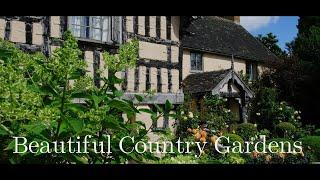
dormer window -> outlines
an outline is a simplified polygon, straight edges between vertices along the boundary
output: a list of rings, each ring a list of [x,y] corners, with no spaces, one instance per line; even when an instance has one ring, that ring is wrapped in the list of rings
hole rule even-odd
[[[122,21],[121,16],[70,16],[68,20],[68,26],[74,36],[82,40],[91,40],[104,43],[121,43],[122,37]]]
[[[191,52],[190,55],[191,71],[192,72],[202,72],[203,70],[202,63],[203,65],[202,60],[202,55],[201,53]]]

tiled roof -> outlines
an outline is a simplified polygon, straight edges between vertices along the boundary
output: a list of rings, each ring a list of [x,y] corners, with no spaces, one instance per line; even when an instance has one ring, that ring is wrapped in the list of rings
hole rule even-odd
[[[277,57],[271,52],[261,43],[257,40],[246,30],[242,26],[231,21],[226,19],[214,16],[202,16],[189,22],[191,23],[184,27],[184,34],[182,38],[182,44],[184,48],[196,50],[229,56],[233,54],[235,58],[247,59],[255,61],[265,62],[277,60]]]
[[[232,69],[225,69],[227,70],[214,71],[199,73],[191,74],[186,77],[183,81],[182,85],[184,93],[185,92],[191,94],[207,92],[209,92],[213,90],[221,80],[223,80],[226,76],[231,70]]]

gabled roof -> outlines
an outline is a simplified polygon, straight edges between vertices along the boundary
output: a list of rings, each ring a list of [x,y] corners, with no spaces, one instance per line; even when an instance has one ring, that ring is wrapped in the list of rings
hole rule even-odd
[[[214,71],[199,73],[191,74],[186,77],[183,81],[182,83],[183,87],[183,91],[190,94],[204,93],[208,92],[212,92],[212,94],[219,94],[219,90],[223,87],[223,85],[233,78],[238,85],[244,90],[249,98],[252,98],[254,93],[249,88],[244,81],[242,81],[238,74],[231,69],[225,69],[227,70]]]
[[[190,21],[190,23],[184,29],[184,34],[182,37],[182,45],[184,48],[214,53],[215,54],[230,56],[233,54],[237,58],[263,62],[274,61],[278,59],[275,55],[271,52],[261,43],[257,40],[246,30],[242,26],[231,21],[226,19],[214,16],[203,16]]]

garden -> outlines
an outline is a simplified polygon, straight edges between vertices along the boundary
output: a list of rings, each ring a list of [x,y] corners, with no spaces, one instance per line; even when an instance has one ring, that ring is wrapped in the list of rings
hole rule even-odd
[[[82,56],[75,39],[68,30],[64,35],[63,45],[55,50],[51,56],[47,57],[40,53],[26,53],[20,50],[14,44],[0,39],[0,162],[14,164],[121,164],[132,163],[181,164],[304,164],[320,161],[320,130],[315,125],[302,123],[301,111],[280,100],[277,89],[265,86],[262,79],[252,83],[251,87],[255,92],[255,96],[250,103],[250,117],[248,123],[241,123],[233,120],[233,115],[227,104],[228,99],[210,94],[205,95],[201,102],[196,102],[190,96],[186,95],[184,103],[176,108],[168,100],[164,107],[156,106],[156,110],[141,109],[131,100],[125,100],[123,92],[115,87],[124,81],[116,76],[116,72],[135,66],[138,58],[138,41],[134,39],[120,46],[118,55],[103,53],[105,65],[97,74],[101,74],[107,67],[109,72],[108,78],[101,76],[102,87],[98,88],[94,85],[93,78],[86,74],[86,64]],[[158,156],[149,152],[139,153],[135,151],[131,153],[125,153],[117,147],[122,138],[127,136],[134,137],[135,141],[148,142],[148,134],[152,128],[147,128],[143,121],[134,120],[136,115],[143,112],[149,114],[154,123],[163,116],[169,116],[176,120],[175,126],[176,132],[165,129],[157,132],[163,141],[176,141],[195,142],[190,148],[190,153],[174,153]],[[58,141],[83,140],[86,135],[90,135],[89,142],[109,141],[112,154],[95,153],[94,148],[89,146],[86,153],[12,153],[16,150],[13,137],[21,136],[33,141],[45,141],[51,143]],[[227,147],[238,141],[239,145],[261,142],[261,137],[265,137],[267,142],[287,142],[281,147],[275,147],[266,151],[260,146],[254,149],[250,145],[247,153],[218,153],[215,146]],[[291,150],[290,145],[297,141],[302,142],[302,147],[298,152],[288,153],[282,153],[281,149]],[[208,144],[201,153],[196,146],[197,141],[200,144]],[[143,101],[143,97],[136,95],[135,100],[139,102]],[[59,146],[57,151],[62,151],[65,147]],[[127,146],[133,145],[131,141],[126,141]],[[173,147],[173,151],[178,152],[177,147]],[[221,136],[229,138],[219,140]]]

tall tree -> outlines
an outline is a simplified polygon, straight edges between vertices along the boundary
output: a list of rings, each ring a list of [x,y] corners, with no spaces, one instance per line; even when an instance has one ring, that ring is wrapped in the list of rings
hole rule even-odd
[[[313,26],[320,27],[320,16],[300,16],[300,18],[299,18],[297,27],[298,29],[298,34],[308,33],[309,29]]]
[[[265,79],[270,79],[271,86],[277,87],[280,95],[279,98],[292,104],[297,108],[302,111],[302,117],[305,124],[317,124],[320,126],[319,116],[320,108],[317,102],[320,102],[320,97],[318,94],[320,90],[320,17],[300,17],[297,27],[298,27],[298,31],[297,38],[291,42],[287,44],[288,54],[289,56],[284,57],[282,62],[277,63],[276,70],[268,75],[265,75]],[[269,42],[275,42],[270,35],[270,38]]]
[[[311,26],[307,29],[303,29],[302,33],[298,33],[298,35],[296,39],[295,44],[293,48],[294,52],[301,60],[311,62],[318,64],[319,64],[320,58],[320,26]],[[306,26],[301,26],[304,27]]]
[[[301,16],[297,26],[299,31],[293,47],[293,53],[300,59],[302,66],[304,74],[303,81],[302,97],[298,98],[302,101],[299,102],[305,110],[305,116],[309,119],[319,124],[319,113],[320,109],[318,103],[320,101],[320,97],[317,95],[320,91],[320,37],[320,17],[316,16]]]
[[[272,52],[279,57],[281,57],[285,56],[285,52],[283,51],[282,50],[277,43],[278,43],[278,39],[277,38],[275,34],[274,36],[274,34],[270,32],[271,33],[269,33],[264,36],[263,37],[260,33],[256,38],[258,40],[263,44],[264,44],[266,48],[267,48]]]

